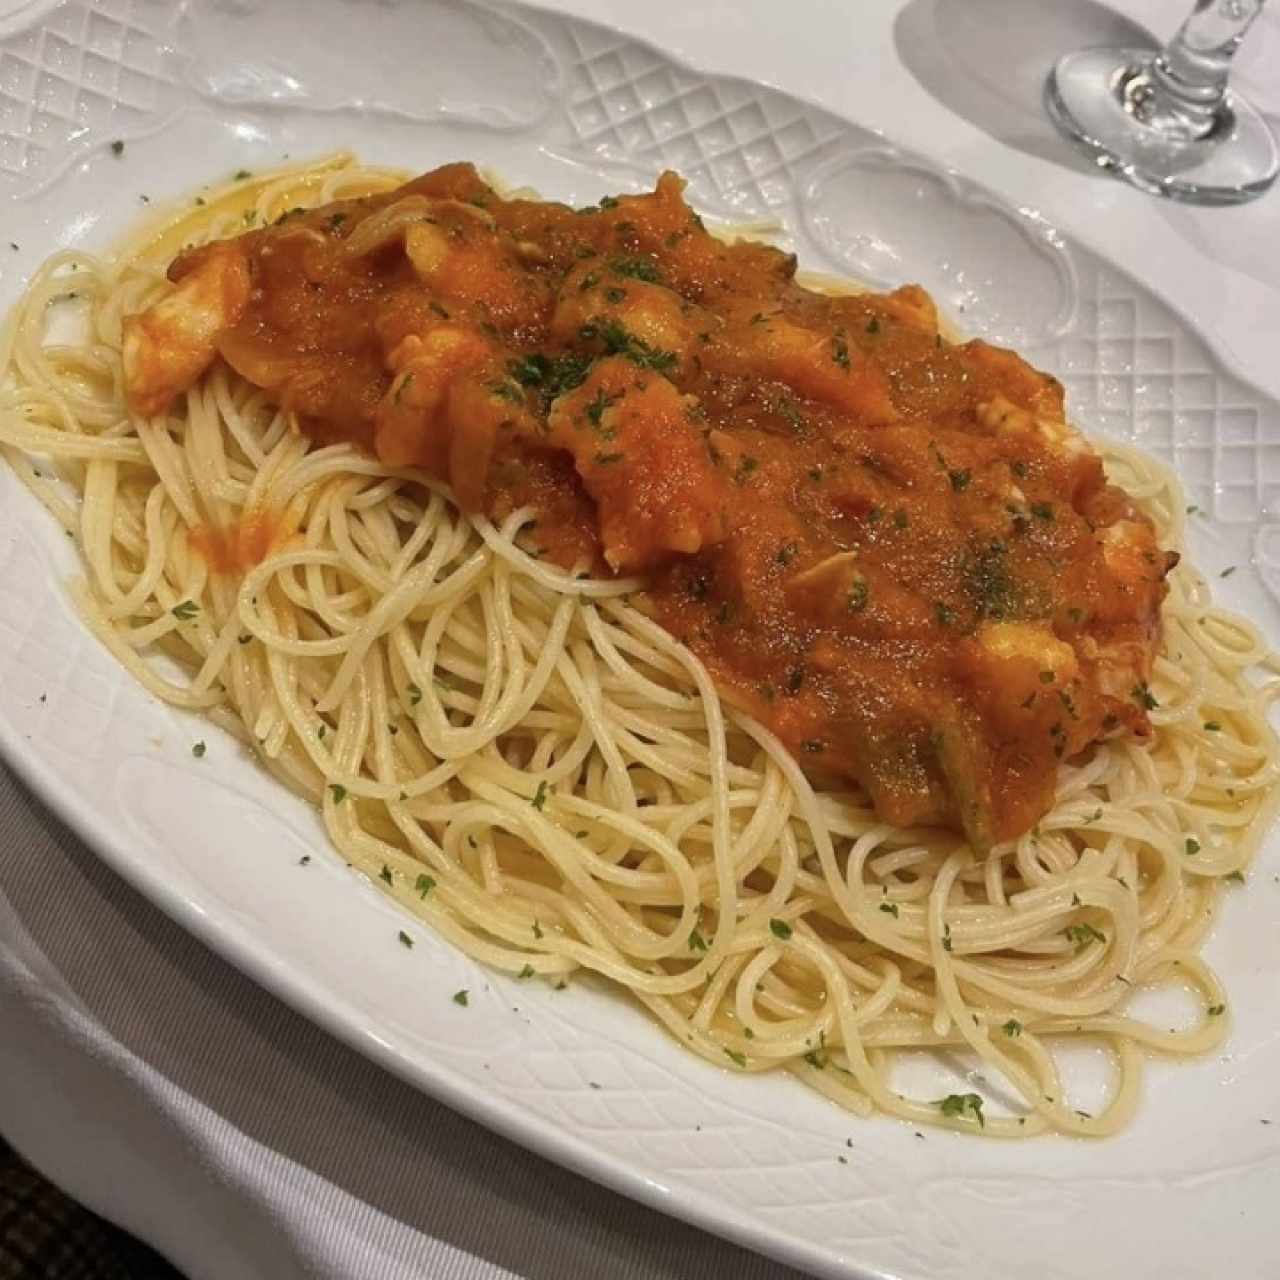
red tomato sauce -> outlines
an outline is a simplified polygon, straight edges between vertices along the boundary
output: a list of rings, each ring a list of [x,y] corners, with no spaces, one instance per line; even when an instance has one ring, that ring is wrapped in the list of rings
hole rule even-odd
[[[761,243],[725,243],[708,233],[670,173],[648,194],[610,198],[586,209],[500,196],[467,164],[440,168],[389,194],[286,215],[275,225],[240,237],[252,281],[248,303],[216,339],[220,356],[282,404],[315,439],[355,441],[391,463],[423,466],[451,484],[463,509],[500,516],[527,505],[538,517],[526,536],[538,553],[563,566],[643,576],[640,604],[706,663],[723,691],[765,722],[813,775],[856,781],[882,816],[898,824],[950,824],[980,848],[1028,829],[1051,804],[1056,767],[1111,733],[1149,733],[1147,687],[1171,556],[1158,549],[1150,522],[1105,478],[1099,457],[1065,424],[1061,386],[1011,353],[981,342],[948,342],[923,289],[835,297],[796,284],[794,257]],[[207,548],[213,562],[246,563],[265,549],[265,528]],[[201,248],[175,262],[173,279],[201,270]]]

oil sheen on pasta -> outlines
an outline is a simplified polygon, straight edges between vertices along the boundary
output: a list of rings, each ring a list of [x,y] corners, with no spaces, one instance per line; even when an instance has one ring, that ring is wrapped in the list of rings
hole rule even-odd
[[[1151,522],[1105,480],[1100,458],[1064,421],[1062,388],[1014,354],[977,340],[955,345],[941,336],[932,300],[914,285],[883,295],[828,296],[795,283],[795,258],[767,245],[714,239],[683,200],[681,180],[667,173],[651,194],[610,198],[583,210],[537,200],[501,198],[468,164],[450,164],[385,194],[287,213],[271,225],[179,255],[169,272],[178,289],[125,326],[124,359],[130,404],[139,414],[159,414],[219,356],[283,407],[313,439],[356,441],[386,463],[421,466],[450,483],[463,510],[497,516],[531,505],[539,516],[529,545],[557,565],[644,575],[643,608],[706,663],[722,692],[769,726],[811,775],[856,779],[887,822],[958,826],[980,850],[1023,833],[1052,806],[1056,768],[1107,736],[1149,734],[1148,687],[1172,555],[1159,549]],[[267,546],[261,526],[237,548]]]

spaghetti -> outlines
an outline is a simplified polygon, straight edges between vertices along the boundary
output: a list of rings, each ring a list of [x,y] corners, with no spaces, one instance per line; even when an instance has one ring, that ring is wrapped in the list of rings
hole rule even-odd
[[[391,189],[402,177],[340,158],[225,185],[105,259],[67,250],[46,262],[2,330],[0,436],[6,460],[77,544],[85,565],[73,599],[92,631],[152,694],[218,722],[291,789],[320,806],[327,832],[344,859],[465,953],[508,975],[561,982],[586,969],[628,991],[681,1043],[716,1065],[749,1072],[784,1069],[848,1109],[1009,1138],[1049,1131],[1101,1136],[1122,1128],[1137,1106],[1144,1050],[1200,1055],[1225,1039],[1227,994],[1199,953],[1225,881],[1246,869],[1277,807],[1280,755],[1266,716],[1280,683],[1254,684],[1252,672],[1280,670],[1255,628],[1213,605],[1204,579],[1184,563],[1173,572],[1150,695],[1153,741],[1110,740],[1059,769],[1055,804],[1034,830],[978,858],[958,835],[883,823],[859,792],[815,787],[769,730],[718,696],[704,664],[632,602],[640,580],[569,574],[530,554],[521,535],[533,513],[521,508],[500,521],[460,513],[446,488],[419,469],[384,465],[350,444],[313,445],[257,389],[220,364],[166,417],[139,419],[123,407],[121,321],[161,295],[173,252],[314,205]],[[987,1078],[1005,1081],[1020,1103],[1007,1114],[986,1113],[980,1093],[914,1100],[894,1085],[902,1054],[947,1048],[969,1051]],[[1185,507],[1175,476],[1143,453],[1105,445],[1107,471],[1155,522],[1164,545],[1181,546]],[[1087,1116],[1068,1099],[1057,1050],[1086,1036],[1107,1045],[1116,1071],[1105,1109]],[[1203,1014],[1191,1028],[1172,1032],[1125,1012],[1135,988],[1179,980],[1196,991]]]

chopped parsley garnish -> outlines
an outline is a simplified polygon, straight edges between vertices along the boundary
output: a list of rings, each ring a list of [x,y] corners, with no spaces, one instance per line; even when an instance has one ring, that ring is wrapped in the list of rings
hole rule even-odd
[[[808,1065],[817,1070],[821,1070],[825,1068],[826,1062],[824,1057],[816,1051],[810,1050],[803,1055],[803,1059]]]
[[[796,555],[798,551],[797,544],[793,542],[786,544],[779,549],[775,558],[777,563],[783,566],[789,565]]]
[[[832,340],[832,357],[834,362],[843,369],[848,370],[850,366],[850,358],[847,341],[836,335]]]
[[[746,1058],[744,1054],[738,1051],[732,1050],[726,1047],[723,1052],[740,1068],[746,1068]]]
[[[883,902],[879,906],[880,911],[891,915],[895,918],[899,918],[900,912],[899,903]]]
[[[1054,671],[1050,670],[1042,670],[1039,674],[1040,683],[1046,685],[1054,683],[1056,676]]]
[[[981,617],[999,619],[1017,616],[1022,603],[1019,587],[1008,566],[1008,548],[1001,540],[995,539],[969,552],[965,559],[963,570],[963,584]]]
[[[909,519],[908,514],[905,509],[900,508],[895,511],[893,519],[895,527],[899,529],[906,529],[909,524]]]
[[[466,989],[461,989],[453,994],[452,1001],[456,1004],[462,1007],[468,1007],[469,1001],[469,991]]]
[[[1210,732],[1217,732],[1221,731],[1221,726],[1220,722],[1214,721],[1206,721],[1203,725],[1204,730]]]
[[[1221,1016],[1225,1011],[1226,1006],[1222,1002],[1208,1007],[1207,1012],[1208,1016],[1213,1017]]]
[[[123,140],[118,139],[111,142],[110,149],[115,156],[119,157],[123,155],[125,148],[125,144]]]
[[[625,457],[625,452],[611,452],[606,454],[598,454],[594,456],[593,461],[598,465],[612,465],[622,461]]]
[[[790,939],[793,934],[793,929],[788,923],[780,919],[772,918],[769,922],[769,927],[772,934],[779,939],[784,941]]]
[[[955,620],[955,613],[945,602],[937,601],[935,604],[935,615],[938,625],[944,627],[950,626]]]
[[[580,339],[587,341],[597,338],[603,341],[607,354],[620,355],[643,368],[648,368],[663,374],[673,371],[679,361],[676,353],[655,348],[640,338],[633,335],[615,318],[603,319],[598,317],[579,330]]]
[[[825,749],[825,745],[820,739],[808,739],[801,742],[801,748],[803,752],[814,754],[822,753]]]
[[[873,335],[878,334],[881,328],[881,324],[878,317],[873,316],[868,321],[866,327],[866,333]]]
[[[965,469],[952,469],[948,473],[950,483],[953,490],[957,492],[963,492],[969,485],[971,478],[971,474],[969,470]]]
[[[531,805],[538,811],[542,811],[545,805],[548,793],[548,785],[545,779],[539,782],[535,795],[530,800]]]
[[[207,748],[204,741],[198,741],[192,746],[191,751],[192,755],[197,759],[205,757]]]
[[[407,687],[407,691],[409,695],[409,700],[410,706],[415,706],[421,702],[423,694],[419,686],[415,683],[410,683]]]
[[[348,794],[347,789],[340,784],[330,784],[329,789],[335,803],[340,803],[345,800]]]
[[[611,260],[608,268],[614,274],[656,284],[661,283],[661,277],[656,265],[652,260],[642,257],[624,257]]]
[[[380,872],[380,879],[390,885],[394,884],[393,874],[388,866],[384,862]]]
[[[690,950],[701,952],[706,952],[709,945],[696,927],[691,932],[688,943]]]
[[[401,929],[398,933],[398,938],[401,944],[407,949],[411,949],[414,944],[413,938]]]
[[[535,969],[530,965],[526,963],[517,975],[518,978],[525,979],[535,976]]]
[[[1199,853],[1202,847],[1199,841],[1189,836],[1185,841],[1185,855],[1192,856]]]
[[[949,923],[944,925],[942,944],[944,950],[949,953],[952,949],[951,927]]]
[[[1232,575],[1236,570],[1238,566],[1232,565],[1224,569],[1219,576],[1224,579]]]
[[[950,1094],[936,1103],[943,1116],[962,1119],[969,1115],[976,1119],[981,1127],[986,1127],[982,1109],[984,1104],[981,1096],[974,1093]]]
[[[435,888],[436,882],[430,875],[421,872],[416,878],[414,888],[422,900]]]
[[[1015,1038],[1021,1035],[1023,1028],[1021,1023],[1015,1019],[1011,1018],[1002,1025],[1001,1029],[1008,1038]]]
[[[797,431],[807,429],[809,425],[808,419],[803,414],[794,400],[786,396],[781,396],[772,404],[777,413],[781,415],[792,428]]]
[[[1032,515],[1043,521],[1050,522],[1054,520],[1054,511],[1052,505],[1046,502],[1037,502],[1031,504],[1029,509]]]
[[[579,385],[585,378],[592,362],[591,355],[570,353],[549,357],[541,353],[534,353],[508,362],[508,371],[522,386],[536,388],[551,399]]]
[[[1158,708],[1160,704],[1152,694],[1147,684],[1143,682],[1134,686],[1131,692],[1134,699],[1147,710],[1153,710]]]
[[[189,621],[196,615],[199,610],[199,605],[190,600],[185,600],[172,607],[170,611],[173,616],[181,621]]]
[[[1076,944],[1077,950],[1081,950],[1095,942],[1102,944],[1106,944],[1106,935],[1088,922],[1067,926],[1063,931],[1068,940]]]
[[[604,411],[618,401],[621,397],[615,394],[609,394],[602,387],[597,389],[596,395],[586,409],[586,416],[593,429],[601,429]]]
[[[857,577],[851,586],[847,602],[847,608],[849,613],[857,613],[862,611],[866,608],[869,598],[869,587],[865,580]]]
[[[1245,884],[1245,879],[1244,874],[1239,870],[1234,870],[1225,877],[1226,881],[1241,884]]]

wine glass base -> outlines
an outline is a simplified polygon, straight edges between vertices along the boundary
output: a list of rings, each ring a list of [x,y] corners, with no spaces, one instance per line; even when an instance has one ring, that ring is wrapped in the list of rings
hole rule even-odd
[[[1057,62],[1046,83],[1046,107],[1058,127],[1097,161],[1099,167],[1114,173],[1145,191],[1184,202],[1217,205],[1242,203],[1264,194],[1280,171],[1280,148],[1264,119],[1245,101],[1229,92],[1213,129],[1203,138],[1188,137],[1186,129],[1168,128],[1164,122],[1144,123],[1136,107],[1142,99],[1130,91],[1135,83],[1141,83],[1155,56],[1150,50],[1092,49],[1066,55]]]

